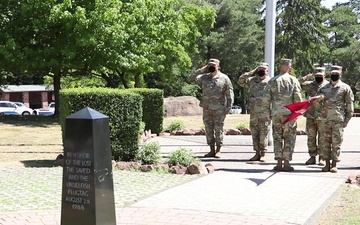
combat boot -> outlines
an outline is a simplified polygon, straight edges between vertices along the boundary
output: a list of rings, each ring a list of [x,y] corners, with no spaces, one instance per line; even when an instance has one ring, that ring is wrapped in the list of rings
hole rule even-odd
[[[215,158],[221,158],[221,154],[220,149],[221,151],[221,146],[219,145],[216,146]]]
[[[277,165],[273,168],[275,171],[282,171],[283,167],[282,169],[282,159],[278,159],[277,161]]]
[[[265,162],[266,161],[265,158],[265,151],[263,150],[261,151],[260,152],[260,157],[259,161],[261,162]]]
[[[307,165],[312,165],[316,164],[316,157],[315,156],[311,156],[305,163]]]
[[[215,146],[214,145],[210,145],[210,152],[204,155],[204,157],[215,157]]]
[[[338,169],[337,168],[337,164],[336,166],[337,162],[336,160],[332,160],[330,172],[335,173],[337,173]]]
[[[330,170],[330,160],[325,160],[325,165],[322,169],[323,172],[329,172]]]
[[[295,169],[291,166],[290,165],[289,160],[284,160],[284,164],[283,171],[289,172],[294,170]]]
[[[261,156],[259,151],[256,151],[255,155],[251,158],[250,157],[249,161],[259,161],[261,157]]]
[[[318,165],[323,166],[325,166],[325,161],[322,156],[319,156],[319,161]]]

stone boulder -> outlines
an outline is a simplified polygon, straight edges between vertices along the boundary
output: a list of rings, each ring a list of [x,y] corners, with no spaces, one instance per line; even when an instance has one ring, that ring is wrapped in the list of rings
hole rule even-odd
[[[206,165],[205,163],[205,168],[207,169],[208,173],[212,173],[215,172],[215,168],[214,167],[211,163],[207,163]]]
[[[193,163],[191,164],[187,167],[186,174],[208,174],[208,171],[206,167],[201,163]]]
[[[226,128],[224,133],[227,135],[241,135],[242,134],[240,130],[231,128],[227,129]]]
[[[154,166],[152,165],[141,165],[140,170],[143,172],[149,172],[153,170],[154,170]]]
[[[121,170],[135,170],[140,168],[141,167],[141,163],[139,162],[129,162],[123,161],[120,161],[116,162],[116,163],[115,167]]]
[[[251,130],[249,128],[245,128],[241,130],[241,134],[244,135],[251,135]]]
[[[203,111],[201,106],[200,108],[199,104],[200,102],[197,98],[190,96],[182,96],[178,97],[172,97],[166,98],[164,99],[165,117],[176,116],[184,116],[201,115]]]
[[[170,167],[169,171],[173,174],[185,174],[187,170],[187,167],[185,167],[180,165],[176,165],[171,167]]]
[[[347,183],[354,184],[360,184],[360,174],[350,174],[347,180]]]

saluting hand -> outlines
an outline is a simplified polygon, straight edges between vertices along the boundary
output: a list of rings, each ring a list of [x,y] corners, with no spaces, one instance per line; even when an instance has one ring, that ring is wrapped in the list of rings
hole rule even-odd
[[[204,65],[206,66],[201,67],[199,70],[200,73],[206,73],[207,71],[208,65]]]
[[[313,79],[314,75],[312,74],[307,74],[306,77],[307,80]]]

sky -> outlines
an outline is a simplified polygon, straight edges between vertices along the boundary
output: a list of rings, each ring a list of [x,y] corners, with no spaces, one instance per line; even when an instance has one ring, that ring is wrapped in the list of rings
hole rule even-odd
[[[328,8],[331,9],[331,7],[335,5],[336,3],[341,2],[341,3],[345,2],[349,2],[349,0],[322,0],[321,4],[322,2],[322,6],[323,5]]]

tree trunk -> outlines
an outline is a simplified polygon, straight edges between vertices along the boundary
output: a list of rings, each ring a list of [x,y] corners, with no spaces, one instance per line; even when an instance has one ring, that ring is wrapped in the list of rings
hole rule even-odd
[[[60,82],[61,76],[61,72],[58,72],[54,74],[53,81],[54,88],[55,104],[55,110],[54,115],[59,115],[59,98],[60,86],[61,80]]]
[[[116,88],[117,86],[113,79],[114,75],[109,74],[101,73],[101,76],[104,80],[105,78],[106,83],[106,87],[112,88]]]
[[[136,73],[135,76],[135,86],[134,84],[135,88],[140,88],[141,86],[141,73]]]
[[[125,77],[125,73],[121,71],[118,69],[116,69],[116,71],[118,74],[123,85],[126,90],[127,88],[128,90],[129,86]]]

